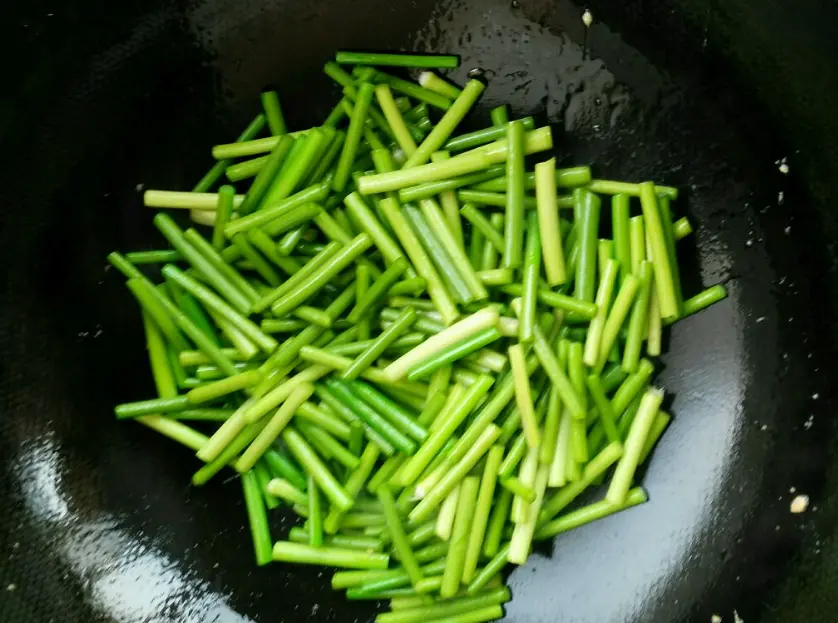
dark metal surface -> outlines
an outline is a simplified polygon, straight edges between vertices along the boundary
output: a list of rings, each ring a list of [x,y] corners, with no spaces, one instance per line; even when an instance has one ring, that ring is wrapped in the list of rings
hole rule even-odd
[[[715,612],[732,623],[735,609],[745,622],[834,621],[838,603],[834,439],[834,255],[837,124],[828,105],[836,89],[834,16],[803,3],[596,1],[586,55],[580,5],[543,0],[403,3],[331,1],[300,3],[249,0],[103,3],[87,0],[66,7],[35,2],[5,8],[7,75],[0,101],[0,130],[4,157],[0,201],[0,366],[0,622],[363,621],[371,619],[373,607],[349,604],[328,589],[328,573],[280,565],[255,569],[238,485],[232,481],[195,489],[187,484],[196,464],[189,453],[134,425],[113,422],[111,404],[151,394],[139,319],[120,279],[105,268],[106,252],[159,245],[137,191],[142,187],[187,188],[204,172],[211,143],[234,135],[254,112],[260,87],[279,83],[292,125],[317,123],[336,95],[318,69],[337,47],[411,48],[461,53],[465,64],[454,78],[479,65],[491,77],[483,105],[511,102],[516,113],[537,113],[554,124],[561,162],[595,164],[598,175],[662,181],[687,190],[675,208],[697,223],[697,236],[680,248],[688,293],[721,279],[731,289],[729,300],[673,328],[659,381],[670,391],[675,418],[645,476],[651,503],[559,538],[510,577],[514,597],[506,618],[518,622],[708,621]],[[797,491],[813,498],[805,515],[791,515],[788,506]],[[786,176],[777,165],[785,157],[791,170]]]

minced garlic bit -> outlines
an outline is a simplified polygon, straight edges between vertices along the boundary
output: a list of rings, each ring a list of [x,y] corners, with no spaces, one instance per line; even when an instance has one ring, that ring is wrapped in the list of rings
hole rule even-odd
[[[795,497],[792,501],[790,505],[790,512],[797,514],[805,512],[807,510],[809,503],[809,499],[808,495],[802,494]]]
[[[787,159],[788,158],[784,157],[774,162],[778,165],[779,172],[785,175],[789,173],[790,169],[789,165],[787,163]]]
[[[593,17],[591,13],[588,9],[586,9],[582,17],[583,24],[587,27],[591,26],[593,22]]]

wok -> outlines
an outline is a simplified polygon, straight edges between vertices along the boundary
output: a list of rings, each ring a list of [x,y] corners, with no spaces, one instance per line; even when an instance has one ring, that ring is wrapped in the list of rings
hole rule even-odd
[[[720,280],[730,289],[730,298],[672,328],[658,381],[670,392],[673,421],[643,477],[650,503],[560,537],[511,574],[507,620],[523,623],[657,621],[734,621],[734,610],[744,622],[838,621],[838,545],[836,539],[835,381],[836,236],[838,45],[834,32],[838,8],[811,0],[622,0],[590,0],[594,23],[587,33],[580,19],[585,6],[562,0],[327,1],[233,0],[50,3],[35,0],[2,6],[4,75],[0,99],[0,204],[0,354],[0,622],[100,622],[369,621],[375,607],[351,602],[328,589],[328,574],[316,568],[254,565],[239,485],[222,479],[198,490],[187,483],[197,463],[191,453],[138,426],[113,421],[112,404],[150,396],[153,388],[144,355],[141,321],[119,275],[105,266],[107,252],[160,246],[139,192],[142,188],[189,189],[210,164],[209,146],[233,138],[257,110],[259,89],[279,84],[291,128],[307,127],[323,120],[338,93],[319,70],[336,49],[414,49],[461,54],[463,67],[450,75],[460,82],[471,68],[483,68],[490,83],[472,125],[486,124],[488,108],[501,102],[553,124],[560,163],[594,164],[598,176],[657,181],[685,189],[674,209],[696,223],[696,236],[679,248],[687,294]],[[790,514],[789,501],[801,492],[812,498],[805,514]],[[273,517],[275,535],[291,523],[281,512]]]

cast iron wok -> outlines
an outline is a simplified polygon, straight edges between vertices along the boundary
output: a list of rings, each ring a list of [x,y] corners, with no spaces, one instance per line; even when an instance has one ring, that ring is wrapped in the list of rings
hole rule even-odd
[[[190,453],[138,426],[113,421],[112,404],[151,395],[139,319],[120,277],[105,267],[105,253],[161,245],[139,196],[141,187],[187,189],[210,166],[209,146],[234,136],[255,112],[260,88],[278,84],[293,128],[322,121],[337,93],[318,70],[337,48],[443,50],[463,56],[460,81],[471,68],[482,67],[491,82],[472,125],[486,123],[486,109],[501,102],[553,124],[561,163],[594,163],[598,175],[674,184],[685,190],[675,209],[691,217],[698,232],[680,247],[687,293],[718,281],[727,283],[730,298],[673,328],[659,381],[670,392],[673,421],[644,477],[650,503],[557,539],[508,578],[514,594],[506,619],[517,622],[709,621],[712,614],[753,622],[836,621],[838,553],[834,536],[836,479],[834,455],[835,251],[838,124],[832,110],[837,92],[835,26],[838,10],[813,0],[778,2],[749,0],[591,1],[595,22],[585,38],[581,5],[546,0],[441,2],[209,0],[48,3],[8,2],[2,10],[4,75],[0,103],[3,164],[0,171],[0,355],[0,619],[3,623],[88,622],[369,621],[374,607],[350,603],[328,589],[328,572],[281,565],[255,569],[238,483],[222,479],[198,490],[187,483],[197,463]],[[806,514],[792,515],[788,503],[799,492],[812,497]],[[291,519],[276,515],[274,533],[280,535]]]

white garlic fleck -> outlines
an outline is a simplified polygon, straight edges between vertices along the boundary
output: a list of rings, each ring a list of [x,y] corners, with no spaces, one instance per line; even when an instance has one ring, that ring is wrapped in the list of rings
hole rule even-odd
[[[790,511],[795,514],[799,514],[804,512],[807,510],[809,503],[809,496],[804,494],[796,496],[792,501],[790,505]]]

